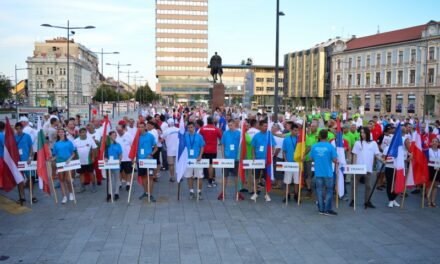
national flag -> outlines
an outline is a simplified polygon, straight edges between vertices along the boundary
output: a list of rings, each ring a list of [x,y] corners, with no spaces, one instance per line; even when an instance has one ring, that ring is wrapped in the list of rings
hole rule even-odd
[[[98,159],[101,160],[103,160],[105,156],[105,153],[107,145],[109,140],[107,137],[107,129],[109,121],[107,116],[106,115],[103,127],[103,133],[101,137],[100,147],[98,155]]]
[[[428,164],[427,159],[422,149],[422,144],[421,140],[420,129],[418,125],[417,128],[412,137],[412,141],[410,147],[410,152],[412,155],[412,159],[410,163],[410,167],[408,175],[407,185],[412,186],[426,183],[428,180]]]
[[[302,160],[305,154],[305,150],[306,136],[305,126],[302,127],[304,128],[300,131],[296,146],[294,153],[294,161],[299,163],[300,174],[299,176],[300,184],[299,182],[300,188],[302,187],[303,179],[302,175],[304,172],[303,164]]]
[[[6,117],[5,133],[4,152],[4,169],[2,175],[0,175],[2,178],[2,187],[4,191],[8,192],[12,190],[16,185],[24,181],[23,175],[21,173],[18,169],[17,165],[19,160],[19,153],[17,145],[14,137],[14,133],[11,126],[8,118]]]
[[[387,156],[393,157],[394,161],[393,160],[394,165],[395,173],[394,193],[398,194],[404,191],[405,185],[405,172],[404,153],[404,149],[402,137],[401,124],[399,123],[395,130],[395,133],[390,144]]]
[[[338,193],[339,197],[343,197],[345,192],[344,185],[344,170],[346,163],[345,152],[344,143],[340,121],[339,116],[337,119],[337,128],[335,142],[337,153],[339,166],[338,170],[339,170],[337,182],[338,189]]]
[[[246,183],[246,179],[244,167],[245,167],[245,163],[244,165],[243,162],[246,158],[247,154],[246,133],[246,120],[243,119],[242,122],[241,132],[240,141],[241,148],[240,152],[239,163],[239,174],[241,182],[244,186]]]
[[[176,176],[177,182],[180,182],[182,178],[187,167],[188,157],[188,153],[186,148],[185,139],[185,126],[184,122],[183,113],[180,118],[179,126],[178,141],[178,147],[179,145],[176,166]]]
[[[45,136],[42,129],[40,129],[38,133],[38,140],[37,161],[37,174],[39,178],[40,189],[44,189],[43,190],[50,195],[50,189],[48,173],[47,168],[47,160],[51,157],[51,153],[49,149],[49,147],[45,139]]]
[[[272,134],[269,130],[267,133],[268,138],[267,139],[267,145],[266,164],[266,192],[270,192],[272,183],[272,180],[274,180],[273,164],[272,149]]]
[[[132,160],[135,160],[137,157],[138,150],[139,144],[140,130],[141,129],[137,128],[135,136],[132,144],[130,150],[128,157]],[[137,182],[142,186],[143,186],[142,177],[137,177]]]

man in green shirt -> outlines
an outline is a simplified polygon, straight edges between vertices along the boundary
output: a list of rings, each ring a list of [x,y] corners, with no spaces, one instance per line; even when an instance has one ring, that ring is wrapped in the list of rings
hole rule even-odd
[[[311,168],[310,151],[313,145],[317,143],[319,140],[318,136],[319,136],[318,122],[315,120],[313,120],[306,135],[306,154],[304,164],[304,175],[305,181],[308,191],[308,195],[312,195],[312,190],[311,186],[313,175]]]
[[[347,141],[349,144],[350,150],[351,150],[355,142],[355,135],[351,133],[349,129],[349,125],[348,124],[344,124],[343,129],[343,139],[347,140]]]

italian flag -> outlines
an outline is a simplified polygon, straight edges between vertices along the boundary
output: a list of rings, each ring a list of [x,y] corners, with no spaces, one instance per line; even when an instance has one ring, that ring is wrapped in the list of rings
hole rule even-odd
[[[38,141],[37,162],[37,174],[39,178],[40,182],[40,188],[42,188],[44,192],[48,193],[50,196],[50,188],[47,168],[46,161],[51,157],[51,153],[49,149],[49,147],[45,139],[45,137],[42,128],[38,133]]]

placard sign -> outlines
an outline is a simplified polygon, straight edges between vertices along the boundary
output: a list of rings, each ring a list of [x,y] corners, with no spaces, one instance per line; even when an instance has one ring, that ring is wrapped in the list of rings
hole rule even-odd
[[[314,172],[315,171],[314,166],[314,164],[316,163],[312,162],[311,167],[311,171]],[[335,165],[332,161],[332,169],[334,172],[335,168]]]
[[[81,167],[80,160],[72,160],[68,163],[64,162],[56,163],[57,171],[57,173],[62,172],[69,171],[82,168]]]
[[[31,162],[29,165],[27,161],[19,161],[18,164],[18,170],[21,171],[32,171],[37,170],[37,161],[31,161]]]
[[[358,174],[362,175],[367,173],[366,165],[364,164],[355,165],[351,164],[353,165],[346,165],[344,168],[344,174]]]
[[[233,159],[213,159],[213,160],[212,164],[213,168],[234,168],[235,166],[235,160]]]
[[[120,162],[119,160],[109,159],[111,160],[107,160],[107,162],[104,160],[98,160],[98,165],[99,169],[120,169]]]
[[[430,166],[435,168],[436,169],[440,168],[440,160],[433,160],[435,161],[431,161],[427,164]]]
[[[141,168],[152,169],[156,169],[157,167],[157,160],[155,159],[141,159],[137,162],[139,162],[139,167]]]
[[[198,159],[189,159],[188,162],[188,167],[191,168],[209,168],[209,159],[202,159],[199,161],[196,160]]]
[[[243,165],[244,169],[264,169],[265,167],[265,160],[243,160]]]
[[[276,165],[276,169],[277,171],[294,172],[299,172],[299,163],[295,162],[277,162]]]

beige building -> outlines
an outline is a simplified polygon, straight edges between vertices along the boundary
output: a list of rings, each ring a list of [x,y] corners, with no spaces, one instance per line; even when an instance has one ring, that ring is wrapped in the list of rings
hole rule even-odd
[[[200,97],[208,97],[211,85],[209,80],[208,57],[208,0],[156,0],[156,76],[158,80],[156,87],[156,92],[162,95],[170,95],[180,98],[193,99],[195,96]]]
[[[253,87],[252,108],[266,107],[270,109],[274,106],[275,96],[275,66],[264,66],[256,65],[251,67],[253,82]],[[287,102],[284,97],[284,70],[281,66],[279,69],[278,84],[278,94],[281,99],[279,100],[281,109]]]
[[[47,40],[44,42],[36,42],[35,45],[33,55],[26,60],[29,68],[28,73],[28,92],[29,104],[33,106],[49,106],[66,107],[67,103],[67,42],[66,38],[58,38],[51,40]],[[69,46],[70,64],[70,75],[69,96],[71,105],[88,104],[94,94],[99,83],[98,59],[96,55],[84,46],[71,40]]]

